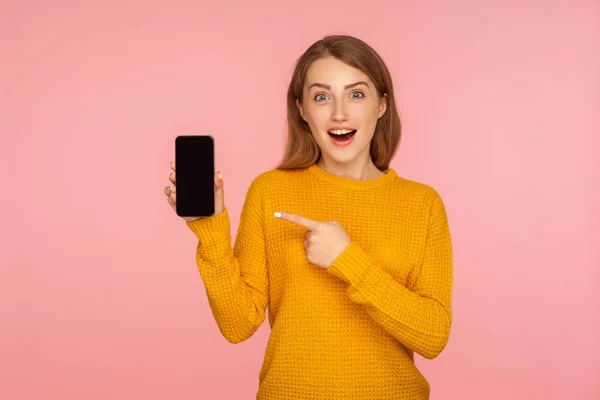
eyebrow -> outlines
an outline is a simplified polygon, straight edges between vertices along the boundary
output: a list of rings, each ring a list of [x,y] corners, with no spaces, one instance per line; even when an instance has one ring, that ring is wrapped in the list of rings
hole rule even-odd
[[[308,88],[309,91],[312,87],[320,87],[329,90],[331,89],[331,86],[329,85],[318,83],[312,83]],[[354,83],[344,86],[344,90],[363,84],[369,87],[369,86],[366,82],[362,81],[360,81],[355,83]]]

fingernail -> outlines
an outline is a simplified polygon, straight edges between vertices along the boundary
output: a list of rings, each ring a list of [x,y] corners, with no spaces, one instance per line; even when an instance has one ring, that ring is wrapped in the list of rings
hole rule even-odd
[[[280,218],[281,218],[281,213],[279,212],[275,212],[274,215],[275,217]]]
[[[219,173],[219,177],[222,181],[222,175],[220,171]]]
[[[171,185],[170,189],[171,189],[172,192],[174,188],[174,185]]]

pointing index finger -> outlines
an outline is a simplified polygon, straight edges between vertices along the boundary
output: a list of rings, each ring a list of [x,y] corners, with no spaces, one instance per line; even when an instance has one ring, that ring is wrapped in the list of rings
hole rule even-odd
[[[309,219],[299,215],[283,212],[275,212],[275,216],[281,219],[284,219],[289,221],[300,225],[312,230],[316,229],[320,222],[313,220]]]

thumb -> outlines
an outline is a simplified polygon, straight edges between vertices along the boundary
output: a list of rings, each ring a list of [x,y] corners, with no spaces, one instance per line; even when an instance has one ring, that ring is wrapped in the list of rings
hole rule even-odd
[[[223,213],[225,207],[224,202],[224,191],[223,187],[224,185],[222,177],[222,173],[220,171],[215,173],[214,179],[215,185],[215,215]]]

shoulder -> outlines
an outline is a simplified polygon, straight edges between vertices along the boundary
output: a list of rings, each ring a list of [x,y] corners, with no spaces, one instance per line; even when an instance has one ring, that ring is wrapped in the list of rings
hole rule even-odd
[[[435,210],[444,211],[445,208],[442,196],[437,188],[432,185],[398,176],[395,181],[395,186],[396,184],[399,192],[404,201],[408,201],[412,206],[415,211],[418,210],[423,213],[428,214],[435,212]]]
[[[287,184],[298,184],[304,174],[303,170],[285,170],[271,169],[259,173],[251,182],[248,191],[253,194],[259,194],[263,195],[270,192],[280,190],[282,189],[282,185]]]
[[[441,199],[440,194],[436,188],[429,184],[409,179],[404,177],[398,176],[395,181],[395,184],[399,187],[406,193],[413,196],[427,200],[432,201],[436,199]]]
[[[287,170],[269,169],[271,170],[264,171],[258,174],[252,181],[251,186],[262,187],[276,187],[284,183],[288,183],[292,182],[298,183],[305,175],[305,170],[301,169],[295,170]]]

